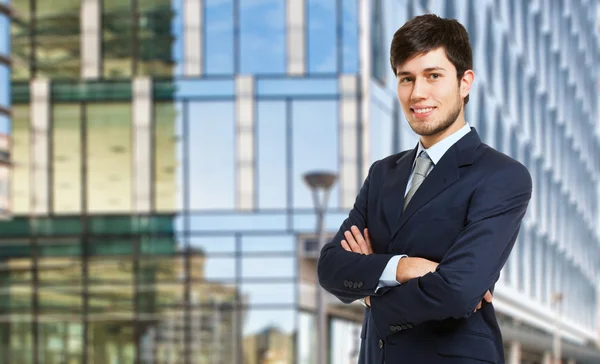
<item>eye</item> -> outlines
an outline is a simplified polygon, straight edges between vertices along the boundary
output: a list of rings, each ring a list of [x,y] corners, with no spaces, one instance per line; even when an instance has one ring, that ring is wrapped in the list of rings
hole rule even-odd
[[[412,77],[404,77],[399,80],[399,83],[405,83],[412,82]]]
[[[437,79],[442,76],[438,73],[432,73],[428,76],[432,79]]]

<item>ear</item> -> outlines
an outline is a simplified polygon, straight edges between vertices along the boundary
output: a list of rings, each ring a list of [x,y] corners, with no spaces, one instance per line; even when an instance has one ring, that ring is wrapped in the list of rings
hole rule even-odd
[[[474,80],[474,72],[471,70],[466,70],[463,75],[460,81],[460,90],[461,98],[464,99],[470,92],[470,90]]]

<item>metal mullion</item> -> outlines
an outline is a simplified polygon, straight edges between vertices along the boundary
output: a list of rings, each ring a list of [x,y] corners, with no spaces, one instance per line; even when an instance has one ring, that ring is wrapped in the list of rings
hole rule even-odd
[[[82,247],[81,252],[82,265],[81,263],[82,275],[82,309],[83,313],[82,318],[83,334],[82,347],[82,364],[88,364],[88,341],[89,337],[88,333],[89,299],[89,276],[88,265],[89,261],[88,244],[88,226],[87,215],[88,211],[87,190],[87,124],[87,106],[85,102],[81,102],[81,109],[80,149],[81,161],[81,191],[81,213],[80,217],[81,227],[81,241]]]
[[[191,267],[190,261],[191,249],[188,235],[186,232],[184,242],[184,258],[185,272],[184,295],[184,363],[189,364],[191,359],[190,355],[191,337],[189,322],[191,317],[190,288],[191,281],[190,277]],[[189,215],[190,203],[189,194],[190,190],[189,181],[189,157],[184,157],[183,164],[183,178],[184,200],[183,206],[184,208],[184,232],[190,231]],[[187,150],[189,143],[189,103],[184,99],[182,110],[182,120],[183,124],[182,131],[184,156],[188,155]]]

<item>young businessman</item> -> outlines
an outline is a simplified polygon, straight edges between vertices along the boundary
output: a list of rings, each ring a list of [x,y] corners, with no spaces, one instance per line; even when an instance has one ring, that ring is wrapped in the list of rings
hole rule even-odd
[[[375,162],[371,167],[353,208],[335,236],[322,250],[318,265],[319,283],[346,304],[361,298],[366,306],[361,334],[360,364],[433,363],[437,364],[504,363],[502,339],[491,300],[494,286],[514,244],[531,196],[532,186],[530,174],[522,164],[482,143],[476,131],[465,122],[464,113],[473,79],[471,46],[465,28],[455,20],[442,19],[434,15],[423,15],[408,21],[393,36],[390,55],[392,69],[397,79],[397,94],[409,125],[421,137],[417,147]]]

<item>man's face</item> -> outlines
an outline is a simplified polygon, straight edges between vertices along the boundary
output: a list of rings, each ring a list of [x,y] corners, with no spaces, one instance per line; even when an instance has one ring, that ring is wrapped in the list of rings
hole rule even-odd
[[[431,141],[425,147],[427,148],[457,130],[464,125],[463,104],[463,98],[468,94],[472,80],[472,71],[467,71],[460,83],[456,76],[457,72],[453,64],[449,61],[443,48],[438,48],[425,54],[415,56],[397,67],[397,86],[398,97],[410,126],[414,132],[422,136],[422,141]]]

